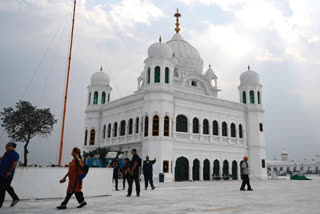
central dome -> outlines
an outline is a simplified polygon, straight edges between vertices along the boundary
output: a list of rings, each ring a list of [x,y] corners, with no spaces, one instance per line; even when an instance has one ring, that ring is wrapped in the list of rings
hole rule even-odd
[[[179,66],[185,67],[189,70],[194,72],[195,71],[201,73],[202,73],[203,69],[203,61],[199,53],[196,48],[195,48],[182,38],[180,34],[176,33],[172,38],[171,40],[166,43],[172,48],[172,49],[174,56],[177,60]]]

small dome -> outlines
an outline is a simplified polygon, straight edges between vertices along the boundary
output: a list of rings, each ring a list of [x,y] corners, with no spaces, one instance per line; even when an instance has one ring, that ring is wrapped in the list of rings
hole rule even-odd
[[[209,66],[209,67],[206,72],[206,76],[210,78],[212,78],[216,77],[216,76],[210,65]]]
[[[171,47],[165,43],[163,43],[161,42],[161,38],[160,36],[159,42],[152,44],[148,49],[148,56],[151,57],[160,57],[171,58],[173,56],[173,52]]]
[[[94,85],[108,85],[110,83],[110,79],[108,75],[108,74],[104,73],[106,72],[98,71],[100,72],[95,72],[91,77],[91,84]]]
[[[241,74],[240,79],[241,84],[257,85],[261,84],[259,82],[259,74],[257,72],[250,70],[250,66],[248,66],[248,70]]]

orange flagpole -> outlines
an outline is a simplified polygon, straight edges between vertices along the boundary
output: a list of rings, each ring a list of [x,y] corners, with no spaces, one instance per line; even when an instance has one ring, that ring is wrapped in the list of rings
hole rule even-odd
[[[69,80],[70,70],[71,58],[73,39],[74,26],[75,14],[76,4],[76,0],[74,0],[73,16],[72,23],[71,39],[69,52],[68,63],[67,79],[66,84],[65,97],[64,102],[63,117],[62,124],[61,137],[60,144],[59,159],[58,166],[61,167],[61,163],[63,146],[64,129],[65,123],[65,117],[66,111],[67,99]]]

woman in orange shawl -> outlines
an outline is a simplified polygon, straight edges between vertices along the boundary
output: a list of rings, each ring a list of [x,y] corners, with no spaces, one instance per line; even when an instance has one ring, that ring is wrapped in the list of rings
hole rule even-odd
[[[85,200],[84,199],[82,191],[81,192],[82,186],[82,180],[78,176],[82,174],[83,172],[81,167],[85,166],[84,165],[80,152],[80,150],[76,146],[72,151],[71,155],[73,156],[73,160],[72,161],[69,165],[69,169],[67,174],[65,175],[63,179],[60,180],[60,184],[65,182],[67,177],[69,178],[69,182],[67,190],[67,194],[65,199],[61,204],[61,206],[58,206],[57,209],[65,209],[67,208],[67,204],[73,193],[75,194],[76,198],[80,205],[76,207],[78,208],[82,208],[87,204]]]

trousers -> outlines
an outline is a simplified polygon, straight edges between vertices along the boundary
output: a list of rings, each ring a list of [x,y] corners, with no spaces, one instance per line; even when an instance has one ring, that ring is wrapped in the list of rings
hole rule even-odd
[[[3,176],[0,176],[0,207],[2,207],[5,197],[5,192],[7,191],[9,195],[10,195],[13,200],[17,200],[19,199],[14,190],[12,186],[11,187],[12,178]]]
[[[136,191],[137,195],[141,194],[140,193],[140,185],[139,172],[134,172],[132,177],[131,175],[129,176],[128,177],[128,182],[129,186],[128,191],[128,195],[130,195],[130,197],[132,193],[133,181],[135,181]]]
[[[145,184],[145,188],[148,188],[148,184],[150,183],[150,186],[153,187],[154,187],[153,182],[153,176],[151,175],[146,175],[144,176]]]
[[[77,200],[79,204],[83,202],[84,200],[83,193],[81,192],[75,192],[74,195],[75,194]],[[67,194],[64,200],[61,204],[62,205],[67,205],[67,204],[71,197],[73,195],[73,193],[68,193]]]
[[[249,176],[250,175],[243,174],[242,185],[241,184],[241,189],[244,189],[247,184],[247,189],[251,189],[250,181]]]

